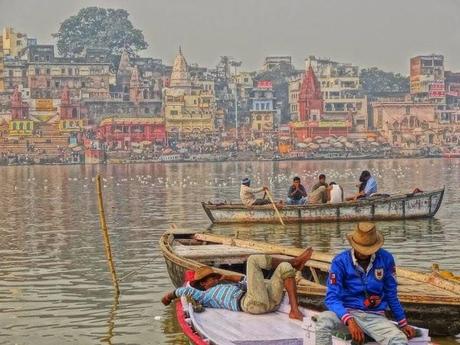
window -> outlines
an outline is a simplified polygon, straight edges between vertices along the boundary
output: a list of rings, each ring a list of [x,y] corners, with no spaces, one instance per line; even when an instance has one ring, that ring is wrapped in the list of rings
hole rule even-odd
[[[34,56],[34,61],[37,61],[35,62],[39,61],[39,56],[37,55]]]
[[[73,74],[73,72],[72,68],[68,68],[68,74],[71,75]]]
[[[9,77],[13,77],[13,70],[9,70],[9,74],[8,72],[9,76]]]
[[[17,129],[17,125],[14,121],[13,123],[13,130],[16,131]]]
[[[48,55],[46,55],[46,61],[50,61],[50,56]]]
[[[176,110],[171,110],[170,113],[172,115],[178,115],[178,111]]]
[[[39,68],[35,68],[35,75],[39,75],[40,73],[40,69]]]
[[[29,121],[26,125],[26,129],[29,131],[31,128],[30,127],[30,123]]]
[[[405,109],[405,113],[406,115],[410,115],[410,106],[406,106]]]
[[[49,75],[50,75],[50,70],[48,67],[46,70],[46,74]]]
[[[81,87],[85,88],[86,86],[86,84],[83,80],[81,83]]]
[[[65,68],[61,68],[61,74],[65,74]]]
[[[59,81],[55,81],[55,86],[57,89],[60,85],[60,82]]]
[[[47,88],[49,88],[51,83],[50,82],[48,79],[46,82]]]

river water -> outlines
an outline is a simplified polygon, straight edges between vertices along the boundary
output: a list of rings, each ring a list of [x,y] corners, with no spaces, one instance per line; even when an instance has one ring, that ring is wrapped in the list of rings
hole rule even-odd
[[[380,222],[378,226],[385,236],[385,247],[394,253],[398,264],[428,271],[434,261],[460,275],[460,234],[459,227],[460,191],[459,160],[425,159],[416,160],[246,162],[88,166],[36,166],[0,167],[0,344],[36,345],[67,344],[186,344],[185,339],[175,321],[173,309],[163,307],[159,301],[162,295],[172,287],[158,248],[158,237],[172,224],[194,230],[206,230],[210,224],[199,202],[213,198],[238,199],[240,178],[250,176],[254,185],[265,184],[273,190],[276,198],[283,198],[293,176],[298,175],[307,186],[311,186],[320,171],[344,186],[346,194],[352,193],[361,169],[368,169],[375,174],[382,192],[411,192],[416,186],[425,190],[446,186],[445,199],[435,219],[427,220]],[[209,231],[272,242],[304,247],[311,244],[316,250],[334,253],[347,246],[345,236],[353,224],[328,224],[289,225],[285,228],[275,225],[212,226]],[[122,276],[152,260],[151,264],[121,282],[121,294],[118,303],[114,300],[99,227],[94,177],[99,173],[103,175],[107,218],[118,275]],[[454,338],[444,338],[437,341],[448,344],[458,343]]]

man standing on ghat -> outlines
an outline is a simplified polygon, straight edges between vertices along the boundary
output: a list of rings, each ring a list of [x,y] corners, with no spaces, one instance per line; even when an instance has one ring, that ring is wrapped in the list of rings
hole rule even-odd
[[[356,342],[360,344],[364,342],[364,333],[368,335],[381,345],[408,345],[408,338],[415,337],[415,330],[407,323],[404,311],[397,296],[396,268],[393,256],[382,248],[384,241],[383,235],[377,231],[375,225],[371,223],[359,223],[354,231],[346,236],[352,248],[342,252],[334,258],[331,265],[325,302],[328,310],[320,314],[316,326],[316,345],[332,345],[332,331],[348,331]],[[397,326],[385,317],[385,311],[389,306],[397,322]]]

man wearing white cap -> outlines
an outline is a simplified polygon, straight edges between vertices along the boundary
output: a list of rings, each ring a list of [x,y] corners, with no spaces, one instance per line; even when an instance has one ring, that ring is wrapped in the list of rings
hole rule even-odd
[[[377,231],[374,223],[359,223],[354,231],[348,234],[347,238],[352,248],[339,254],[333,259],[330,270],[325,301],[328,310],[320,314],[316,326],[316,345],[332,345],[332,332],[341,329],[350,333],[354,341],[360,344],[364,342],[364,334],[368,335],[381,345],[408,345],[408,338],[415,337],[415,331],[407,322],[404,311],[399,301],[397,294],[396,268],[393,256],[382,248],[384,241],[383,235]],[[397,326],[385,317],[385,311],[390,308],[397,322]]]
[[[250,207],[256,205],[263,205],[270,204],[270,200],[262,198],[256,198],[255,193],[263,192],[268,190],[268,188],[264,186],[265,187],[255,188],[251,188],[250,185],[251,182],[249,178],[244,178],[241,183],[240,196],[242,202],[245,206]]]

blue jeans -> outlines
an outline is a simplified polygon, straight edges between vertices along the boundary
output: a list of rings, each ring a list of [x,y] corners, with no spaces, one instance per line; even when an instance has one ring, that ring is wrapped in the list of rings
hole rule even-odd
[[[300,199],[296,200],[288,197],[286,203],[289,205],[302,205],[306,204],[306,200],[308,200],[304,197],[303,197]]]
[[[371,337],[378,343],[382,345],[408,345],[408,340],[404,333],[393,323],[387,319],[384,315],[369,313],[361,311],[349,311],[358,325],[363,331],[365,333]],[[334,312],[329,311],[325,311],[318,316],[318,320],[316,324],[316,345],[332,345],[332,332],[337,331],[349,333],[347,328],[341,321]]]

